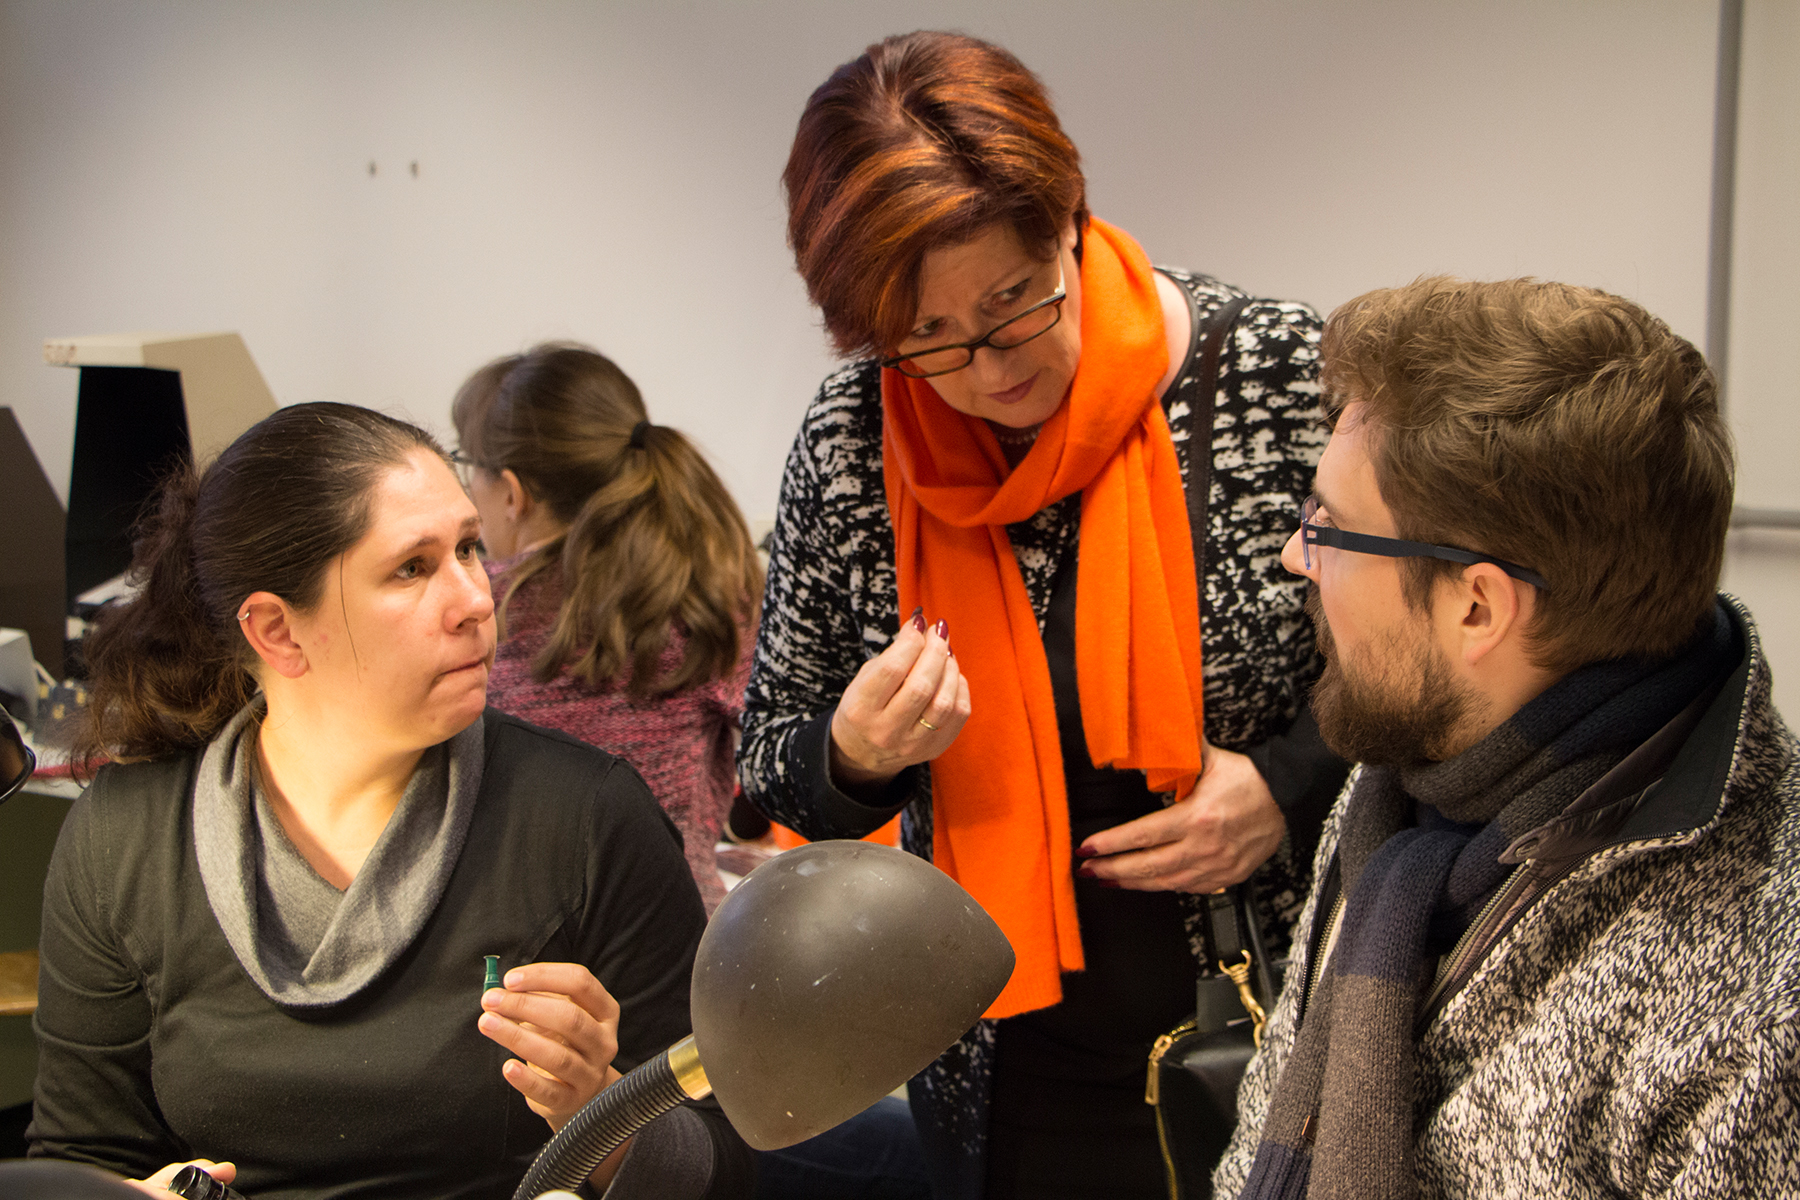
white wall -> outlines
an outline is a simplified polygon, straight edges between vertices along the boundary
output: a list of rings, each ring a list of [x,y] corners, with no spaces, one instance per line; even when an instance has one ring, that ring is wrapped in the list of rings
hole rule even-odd
[[[654,414],[697,432],[751,513],[768,513],[795,418],[830,361],[785,249],[778,177],[801,103],[832,67],[881,34],[923,25],[956,25],[1007,43],[1046,78],[1086,159],[1095,209],[1136,233],[1156,259],[1202,268],[1253,288],[1330,306],[1362,290],[1434,271],[1562,276],[1634,294],[1696,338],[1702,329],[1714,20],[1709,3],[1081,3],[921,4],[794,0],[757,4],[147,3],[140,0],[9,0],[0,22],[0,399],[13,403],[59,483],[66,472],[75,379],[38,361],[42,337],[144,328],[239,328],[282,402],[330,398],[395,407],[440,425],[456,382],[483,359],[550,335],[592,339],[641,380]]]
[[[222,0],[0,0],[0,403],[12,403],[54,481],[66,481],[76,378],[39,362],[42,337],[142,329],[239,329],[282,403],[333,398],[395,409],[443,429],[453,388],[479,362],[549,336],[593,341],[641,382],[654,417],[695,433],[753,518],[772,513],[783,456],[802,408],[831,360],[785,249],[778,178],[800,105],[831,68],[880,35],[917,27],[956,27],[1006,43],[1045,78],[1084,156],[1094,209],[1137,235],[1154,257],[1327,309],[1361,291],[1441,270],[1479,277],[1530,274],[1601,286],[1635,297],[1698,343],[1703,337],[1717,8],[1710,0],[1299,0],[922,2],[850,0],[462,3],[428,0],[249,5]],[[1758,429],[1742,430],[1746,486],[1787,486],[1792,454],[1765,463]],[[1751,0],[1790,13],[1794,0]]]
[[[1745,8],[1729,355],[1727,359],[1727,398],[1739,454],[1738,502],[1746,506],[1800,510],[1800,256],[1800,0],[1747,0]],[[1759,618],[1759,628],[1776,670],[1776,699],[1791,721],[1800,721],[1800,530],[1735,530],[1729,543],[1725,587],[1743,597]]]

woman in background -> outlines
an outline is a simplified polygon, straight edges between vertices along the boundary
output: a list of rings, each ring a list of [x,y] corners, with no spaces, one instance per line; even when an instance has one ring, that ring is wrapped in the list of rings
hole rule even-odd
[[[637,768],[683,835],[688,861],[709,914],[724,896],[714,851],[735,789],[735,740],[748,674],[762,574],[744,519],[723,484],[690,440],[675,429],[650,424],[639,390],[615,364],[589,347],[547,344],[484,365],[459,390],[452,412],[470,495],[480,512],[502,629],[489,693],[496,707],[618,753]]]
[[[110,756],[65,821],[45,885],[32,1155],[90,1163],[140,1180],[159,1195],[180,1161],[196,1159],[256,1200],[508,1196],[548,1137],[603,1088],[689,1031],[687,988],[705,917],[673,835],[639,776],[618,758],[485,707],[495,633],[490,585],[476,554],[480,520],[436,443],[424,431],[363,408],[313,403],[281,409],[242,434],[200,477],[187,470],[169,481],[134,553],[135,599],[102,615],[86,642],[91,699],[82,757]],[[638,1194],[734,1195],[747,1185],[748,1151],[716,1110],[686,1109],[595,1175]],[[501,985],[481,988],[497,960]]]

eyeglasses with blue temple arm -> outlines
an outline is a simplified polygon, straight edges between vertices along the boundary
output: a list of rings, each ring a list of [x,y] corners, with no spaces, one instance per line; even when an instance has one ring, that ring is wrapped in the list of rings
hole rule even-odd
[[[1451,547],[1352,532],[1313,522],[1321,503],[1316,495],[1309,495],[1301,508],[1301,525],[1303,560],[1307,570],[1312,568],[1310,548],[1317,543],[1354,552],[1389,557],[1429,557],[1467,565],[1487,563],[1497,566],[1506,574],[1547,592],[1549,588],[1542,576],[1533,571],[1491,556]]]

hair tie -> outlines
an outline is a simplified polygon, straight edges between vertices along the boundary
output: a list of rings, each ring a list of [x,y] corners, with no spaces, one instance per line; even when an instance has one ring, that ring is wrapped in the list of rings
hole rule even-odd
[[[629,447],[637,449],[645,449],[647,432],[651,427],[651,423],[646,420],[641,420],[633,427],[629,439]]]

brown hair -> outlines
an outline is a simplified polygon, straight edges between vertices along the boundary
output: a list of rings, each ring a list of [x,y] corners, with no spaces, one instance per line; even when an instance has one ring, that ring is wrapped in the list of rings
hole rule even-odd
[[[1403,537],[1478,551],[1533,569],[1547,580],[1528,631],[1538,666],[1559,672],[1609,658],[1672,655],[1688,641],[1714,601],[1733,496],[1733,450],[1717,404],[1715,379],[1699,351],[1636,303],[1598,290],[1525,279],[1482,284],[1437,276],[1356,297],[1332,313],[1323,335],[1322,376],[1334,415],[1352,400],[1366,403],[1377,483]],[[1465,569],[1437,559],[1402,559],[1407,600],[1422,609],[1439,579]]]
[[[850,356],[888,353],[903,338],[917,314],[920,263],[928,250],[967,242],[995,223],[1010,224],[1025,245],[1046,260],[1054,253],[1055,240],[1071,218],[1082,229],[1088,216],[1078,151],[1063,132],[1040,80],[1004,49],[970,37],[938,31],[888,37],[838,69],[813,93],[803,111],[783,178],[789,208],[788,237],[800,273],[839,351]]]
[[[459,390],[451,411],[463,450],[484,470],[512,470],[534,499],[544,502],[568,532],[530,554],[516,569],[499,609],[503,632],[506,605],[520,585],[544,569],[559,568],[566,593],[547,643],[532,664],[535,677],[546,682],[566,666],[594,686],[618,677],[629,667],[629,691],[638,696],[669,694],[729,675],[740,657],[742,626],[754,620],[763,576],[745,521],[724,485],[691,441],[674,428],[649,425],[638,388],[612,361],[585,346],[549,343],[484,365]],[[659,676],[656,666],[676,623],[688,634],[684,658],[673,671]]]
[[[129,576],[140,588],[130,602],[102,610],[83,645],[91,703],[73,755],[77,763],[157,758],[206,744],[257,693],[254,653],[240,632],[236,615],[245,598],[257,591],[272,592],[303,612],[317,606],[328,564],[363,538],[372,518],[371,495],[383,475],[420,448],[444,458],[443,449],[423,430],[370,410],[334,402],[283,407],[242,434],[200,474],[185,463],[168,477],[139,529]]]

